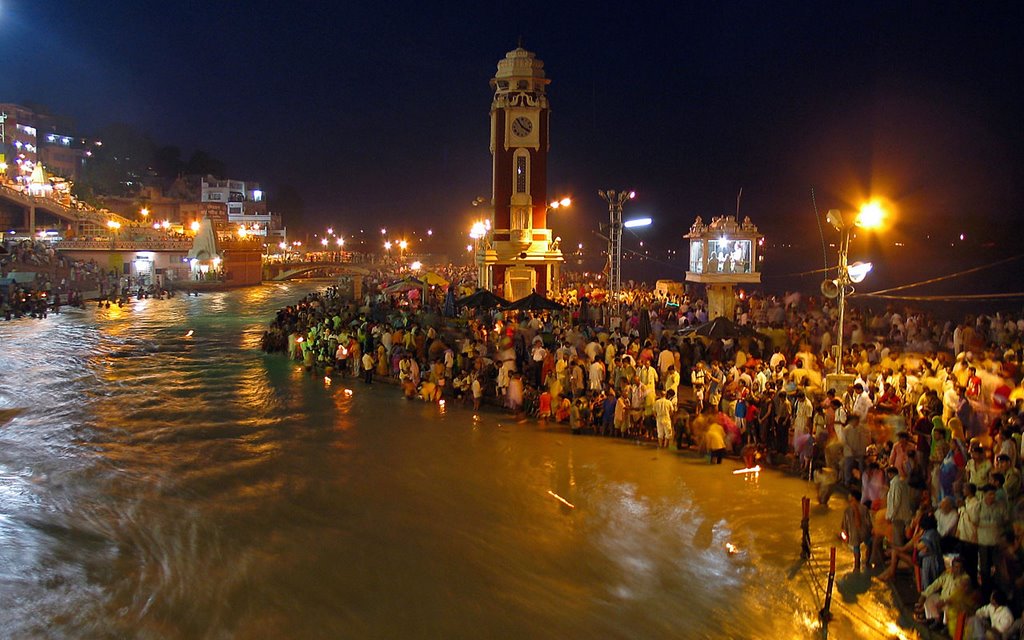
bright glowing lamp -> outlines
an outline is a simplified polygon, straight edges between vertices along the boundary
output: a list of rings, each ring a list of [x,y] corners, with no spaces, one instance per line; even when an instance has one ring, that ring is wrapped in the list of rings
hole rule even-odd
[[[390,250],[392,246],[392,244],[389,240],[384,243],[384,247],[386,250]]]
[[[486,231],[485,226],[483,222],[477,222],[472,225],[469,236],[474,239],[478,239],[484,237]]]
[[[639,218],[623,222],[623,227],[627,228],[631,228],[647,226],[652,223],[652,219],[648,217],[646,218]]]
[[[400,249],[404,251],[407,247],[408,245],[407,241],[403,240],[400,240],[398,244]]]
[[[140,215],[143,217],[148,217],[150,212],[148,208],[144,207],[140,209]]]
[[[198,231],[200,227],[200,222],[197,220],[191,223],[190,228],[193,232],[198,232]]]
[[[417,271],[422,268],[422,263],[419,261],[415,261],[410,264],[410,269],[414,271]]]
[[[321,239],[321,243],[323,246],[327,246],[329,242],[330,241],[326,238]]]
[[[857,216],[856,223],[859,227],[867,229],[879,228],[883,223],[885,216],[885,210],[876,200],[863,205]]]
[[[120,223],[114,220],[108,220],[107,225],[109,229],[117,231],[121,226]]]
[[[872,270],[873,266],[870,262],[866,263],[858,261],[852,264],[848,265],[847,269],[850,280],[854,283],[858,283],[862,282],[869,272]]]
[[[339,236],[336,240],[336,244],[340,247],[344,245],[344,239],[340,237]]]

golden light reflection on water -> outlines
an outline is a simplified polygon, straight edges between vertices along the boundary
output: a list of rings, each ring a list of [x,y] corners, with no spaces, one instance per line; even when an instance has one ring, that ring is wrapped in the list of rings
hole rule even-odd
[[[351,630],[384,629],[394,637],[675,637],[810,638],[820,633],[816,616],[821,563],[787,574],[799,553],[799,498],[811,485],[770,472],[733,476],[731,465],[708,465],[682,455],[609,439],[572,435],[551,424],[546,429],[486,410],[476,415],[457,403],[404,402],[398,388],[333,377],[330,387],[292,363],[248,349],[276,308],[304,294],[271,287],[228,293],[217,303],[237,317],[207,316],[213,298],[149,302],[114,320],[93,309],[79,331],[64,346],[39,356],[39,343],[54,344],[43,323],[27,324],[10,347],[24,369],[0,379],[0,389],[41,407],[40,397],[69,416],[56,421],[40,408],[27,409],[4,433],[13,444],[30,449],[36,485],[0,471],[0,495],[15,519],[33,517],[43,525],[22,530],[0,527],[4,547],[38,551],[12,557],[9,574],[30,576],[9,591],[30,604],[23,619],[57,620],[55,634],[76,635],[61,615],[101,609],[97,635],[133,635],[128,625],[152,619],[153,637],[200,637],[239,634],[234,616],[244,617],[246,630],[284,629],[293,637],[361,635]],[[846,602],[836,593],[832,638],[900,637],[881,592],[872,587]],[[815,544],[834,537],[840,509],[814,513]],[[62,577],[58,612],[46,607],[54,595],[39,586],[54,572]],[[45,377],[57,380],[56,391],[36,392]],[[84,350],[86,366],[68,366]]]

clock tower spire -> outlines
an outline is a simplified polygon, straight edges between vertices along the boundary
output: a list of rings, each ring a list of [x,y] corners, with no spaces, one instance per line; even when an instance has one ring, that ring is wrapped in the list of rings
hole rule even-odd
[[[490,84],[494,91],[490,112],[490,150],[492,154],[492,197],[491,242],[484,243],[477,255],[480,285],[492,289],[511,300],[527,295],[533,290],[546,295],[557,287],[558,270],[563,258],[546,220],[548,208],[546,174],[549,145],[550,117],[546,88],[550,81],[546,78],[542,61],[519,45],[498,62],[496,74]]]

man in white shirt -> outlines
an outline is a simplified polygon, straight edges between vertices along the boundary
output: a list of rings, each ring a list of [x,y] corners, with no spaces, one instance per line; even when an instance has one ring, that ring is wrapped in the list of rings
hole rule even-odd
[[[659,448],[668,448],[668,443],[672,436],[672,416],[674,409],[674,399],[675,393],[670,390],[664,393],[659,393],[653,409],[655,418]]]
[[[603,362],[599,359],[594,359],[589,366],[589,387],[592,392],[598,393],[604,390],[605,370]]]
[[[969,623],[972,630],[971,638],[984,639],[992,637],[1005,638],[1014,622],[1014,617],[1012,612],[1006,604],[1006,598],[1000,590],[994,589],[992,593],[988,604],[979,608]],[[997,632],[994,636],[988,632]]]
[[[667,397],[671,392],[671,398],[674,410],[678,407],[678,387],[680,383],[680,375],[675,369],[675,365],[670,365],[667,370],[664,380],[664,386]]]
[[[871,400],[868,394],[860,383],[854,384],[854,401],[851,413],[858,416],[863,423],[867,425],[867,416],[869,411],[873,405]]]

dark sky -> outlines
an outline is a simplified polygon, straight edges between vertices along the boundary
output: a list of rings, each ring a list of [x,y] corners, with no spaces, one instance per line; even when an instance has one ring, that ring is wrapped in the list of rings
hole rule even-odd
[[[300,188],[312,216],[343,229],[385,225],[423,232],[428,226],[454,246],[463,244],[474,196],[489,193],[488,115],[495,64],[519,39],[545,62],[553,114],[549,195],[571,194],[577,205],[552,225],[569,241],[597,242],[590,232],[607,213],[596,189],[632,187],[640,194],[626,212],[654,216],[657,226],[645,232],[655,244],[675,247],[694,217],[733,212],[738,188],[744,187],[742,211],[771,234],[818,233],[809,192],[816,187],[819,208],[856,206],[869,194],[886,196],[896,207],[899,234],[914,236],[913,225],[943,233],[993,233],[1020,219],[1024,161],[1020,11],[1010,3],[778,3],[696,3],[690,8],[628,3],[266,2],[52,2],[0,0],[0,101],[35,102],[75,118],[83,135],[116,121],[131,122],[164,144],[206,149],[227,162],[232,177],[260,180],[269,190],[286,183]]]

